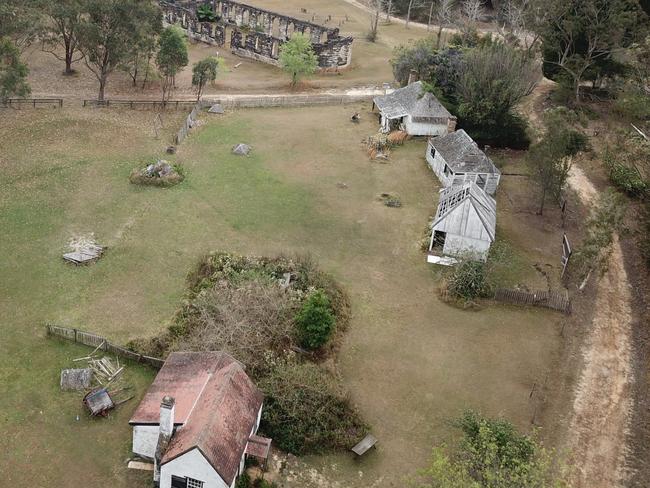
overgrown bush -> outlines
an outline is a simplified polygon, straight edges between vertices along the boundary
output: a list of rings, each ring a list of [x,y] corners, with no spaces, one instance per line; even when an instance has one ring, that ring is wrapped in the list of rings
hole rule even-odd
[[[225,350],[246,365],[247,372],[266,394],[263,429],[279,447],[295,454],[303,454],[350,447],[363,432],[363,424],[343,393],[335,378],[315,364],[297,362],[292,346],[300,341],[309,348],[320,348],[347,326],[350,308],[347,294],[330,275],[319,270],[309,257],[290,258],[282,256],[274,258],[241,256],[221,252],[204,256],[188,276],[188,293],[167,331],[161,335],[147,340],[132,341],[128,346],[141,353],[164,358],[172,351],[187,350],[197,351]],[[321,359],[322,355],[310,359]]]
[[[643,195],[647,190],[647,185],[636,168],[628,166],[619,162],[611,155],[607,155],[605,161],[609,174],[610,180],[615,187],[632,197],[637,197]]]
[[[319,291],[315,291],[305,300],[296,316],[296,324],[298,328],[302,345],[307,348],[312,350],[320,348],[328,342],[334,331],[335,325],[335,319],[331,311],[329,300],[323,292]]]
[[[497,120],[496,119],[479,124],[472,123],[471,119],[461,119],[460,123],[469,135],[481,146],[486,145],[493,147],[505,147],[518,150],[525,150],[529,148],[531,141],[528,131],[528,123],[524,118],[514,113],[507,113]]]
[[[262,430],[273,439],[275,445],[285,451],[298,455],[323,452],[334,449],[348,449],[365,435],[365,426],[334,378],[324,370],[311,363],[300,363],[290,360],[280,360],[272,371],[259,381],[259,386],[266,396],[262,419]]]
[[[133,184],[136,184],[148,186],[169,187],[180,183],[184,180],[185,176],[184,170],[182,166],[178,164],[170,164],[163,160],[159,160],[154,164],[150,164],[143,168],[133,170],[128,180]]]
[[[491,287],[488,280],[487,266],[485,262],[466,259],[461,261],[455,268],[447,282],[447,290],[455,298],[466,300],[488,297],[491,291]]]
[[[587,235],[574,253],[570,267],[571,273],[579,279],[585,278],[594,269],[604,269],[606,261],[610,251],[614,233],[620,229],[624,212],[624,205],[620,194],[610,190],[601,195],[598,205],[588,219],[586,225]]]

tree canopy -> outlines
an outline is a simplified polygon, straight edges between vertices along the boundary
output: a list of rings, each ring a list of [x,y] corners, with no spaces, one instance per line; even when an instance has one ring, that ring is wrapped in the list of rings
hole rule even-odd
[[[280,47],[279,61],[282,67],[291,77],[291,86],[295,87],[301,77],[313,74],[318,66],[318,60],[314,52],[308,37],[302,34],[294,34],[291,38]]]
[[[192,78],[192,85],[197,89],[197,100],[199,100],[205,86],[208,82],[212,82],[216,79],[220,63],[219,59],[215,57],[208,57],[194,64]]]
[[[0,100],[5,100],[13,96],[24,97],[30,93],[30,88],[27,82],[28,68],[20,59],[20,53],[14,42],[7,37],[0,37]]]
[[[161,24],[162,20],[160,9],[152,3],[139,0],[86,0],[88,13],[79,27],[79,49],[84,55],[84,61],[87,66],[95,75],[99,82],[99,89],[98,100],[103,101],[108,77],[112,72],[126,61],[132,49],[140,40],[143,33],[142,24],[150,24],[154,30]]]
[[[156,57],[156,61],[159,71],[163,78],[163,99],[166,100],[171,92],[171,88],[175,85],[175,75],[189,63],[188,51],[183,32],[171,25],[161,33],[159,41],[159,49]]]
[[[443,448],[435,448],[429,466],[420,472],[418,480],[414,485],[420,488],[511,488],[515,487],[536,488],[558,488],[567,486],[561,473],[554,469],[550,453],[545,450],[534,437],[519,433],[511,423],[503,419],[495,419],[484,417],[474,412],[468,411],[456,422],[456,426],[463,432],[463,437],[456,450],[451,452]]]

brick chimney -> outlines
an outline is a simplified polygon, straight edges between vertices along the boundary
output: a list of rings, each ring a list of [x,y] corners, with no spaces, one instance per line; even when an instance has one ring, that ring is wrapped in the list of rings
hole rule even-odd
[[[174,426],[175,400],[171,396],[166,396],[161,400],[159,426],[159,435],[154,460],[154,482],[157,486],[160,481],[160,462],[172,438]]]
[[[449,117],[447,125],[447,133],[450,133],[455,131],[457,122],[457,118],[454,116],[450,116],[452,117]]]
[[[416,70],[410,70],[408,80],[407,85],[409,85],[418,81],[419,80],[419,76]]]

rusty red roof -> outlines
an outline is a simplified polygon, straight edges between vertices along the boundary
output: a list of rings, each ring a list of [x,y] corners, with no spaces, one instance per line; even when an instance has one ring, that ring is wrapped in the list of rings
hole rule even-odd
[[[237,474],[241,458],[245,451],[249,436],[254,433],[258,414],[262,405],[263,396],[245,372],[241,364],[224,352],[204,352],[200,353],[171,353],[131,420],[131,424],[158,423],[160,403],[165,394],[174,397],[176,401],[175,422],[184,424],[173,436],[160,464],[165,464],[196,447],[229,486]]]

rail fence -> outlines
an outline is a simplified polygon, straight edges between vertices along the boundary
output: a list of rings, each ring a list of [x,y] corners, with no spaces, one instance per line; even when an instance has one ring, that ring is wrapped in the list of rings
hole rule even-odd
[[[168,108],[177,110],[180,108],[187,108],[196,105],[196,101],[188,100],[171,100],[163,102],[159,100],[110,100],[110,99],[101,101],[92,99],[85,99],[83,102],[83,107],[92,107],[103,108],[114,107],[121,108],[126,107],[132,109],[149,109],[153,110],[160,109],[166,109]]]
[[[136,362],[147,364],[155,368],[159,369],[164,365],[164,360],[139,354],[126,348],[113,344],[105,338],[96,334],[76,329],[47,324],[46,328],[48,336],[53,336],[84,345],[97,348],[106,352],[114,354]]]
[[[33,107],[34,108],[42,106],[49,106],[57,108],[61,108],[63,105],[63,98],[8,98],[0,101],[0,107],[11,108]]]
[[[224,98],[206,99],[204,103],[219,103],[225,108],[253,108],[276,107],[288,106],[293,107],[299,106],[322,105],[336,105],[366,101],[372,99],[373,95],[286,95],[270,96],[230,97]]]
[[[571,303],[567,292],[547,291],[525,292],[525,291],[505,289],[497,289],[495,293],[495,300],[500,302],[519,305],[529,305],[543,307],[561,311],[567,314],[571,313]]]

